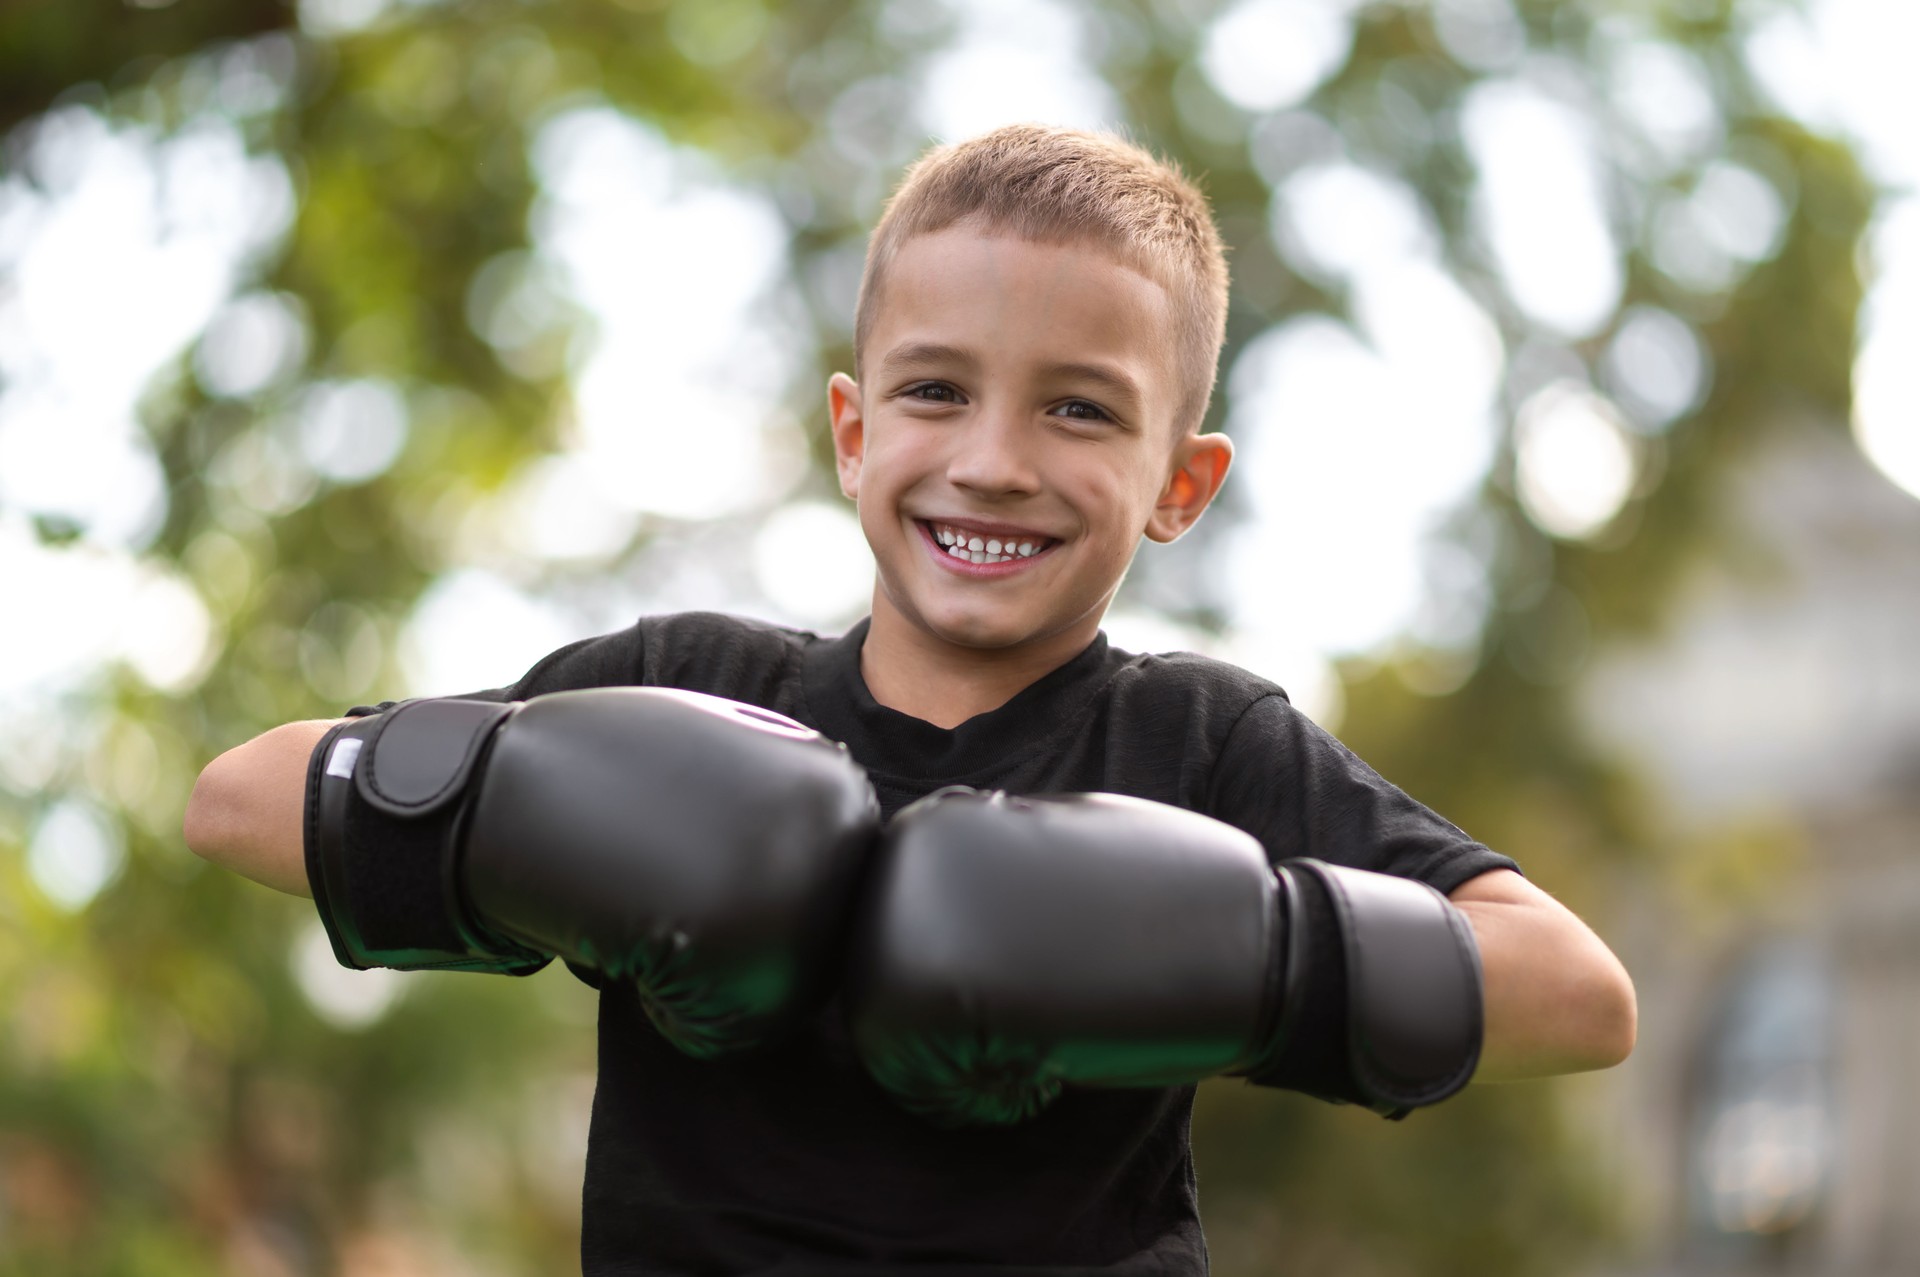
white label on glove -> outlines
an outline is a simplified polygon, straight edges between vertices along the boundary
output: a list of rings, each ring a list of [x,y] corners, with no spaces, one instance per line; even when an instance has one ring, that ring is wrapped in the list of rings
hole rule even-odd
[[[363,743],[360,738],[348,737],[337,741],[329,757],[325,772],[326,776],[350,779]]]

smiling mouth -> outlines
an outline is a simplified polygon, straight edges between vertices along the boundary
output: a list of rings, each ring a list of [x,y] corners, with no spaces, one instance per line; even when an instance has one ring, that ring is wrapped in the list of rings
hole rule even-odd
[[[922,520],[921,525],[935,544],[950,557],[958,561],[981,565],[1007,562],[1033,557],[1058,544],[1057,540],[1028,532],[988,534],[976,530],[932,520]]]

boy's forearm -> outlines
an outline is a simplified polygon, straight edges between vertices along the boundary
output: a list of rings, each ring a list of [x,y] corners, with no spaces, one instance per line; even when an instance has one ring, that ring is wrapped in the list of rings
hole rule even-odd
[[[1623,1061],[1633,1049],[1638,1008],[1631,980],[1613,953],[1574,913],[1511,871],[1494,871],[1461,885],[1450,897],[1473,927],[1481,956],[1485,984],[1486,1034],[1477,1081],[1500,1081],[1608,1068]]]
[[[215,758],[199,775],[183,819],[183,835],[188,847],[199,856],[256,881],[292,895],[311,896],[304,859],[302,824],[306,775],[313,748],[337,720],[317,720],[289,723],[273,729]]]

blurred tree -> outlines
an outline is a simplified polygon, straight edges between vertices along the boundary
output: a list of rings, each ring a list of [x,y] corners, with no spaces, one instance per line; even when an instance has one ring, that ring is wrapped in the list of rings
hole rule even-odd
[[[138,84],[165,60],[192,55],[211,46],[290,28],[296,20],[293,6],[280,0],[222,0],[216,3],[177,4],[167,0],[137,4],[131,0],[17,0],[0,11],[0,133],[47,109],[58,98],[70,91],[99,92],[102,85]]]
[[[219,117],[290,174],[298,211],[248,293],[287,336],[275,376],[224,382],[208,350],[184,354],[150,388],[141,416],[167,477],[167,517],[145,554],[189,581],[212,615],[219,655],[187,692],[162,690],[121,666],[87,686],[39,785],[1,780],[0,913],[0,1273],[553,1272],[575,1264],[579,1142],[592,1069],[591,996],[560,972],[525,982],[435,974],[327,985],[306,906],[202,867],[178,845],[178,818],[195,770],[215,753],[274,724],[401,691],[400,632],[430,584],[488,554],[499,494],[575,432],[576,373],[596,340],[591,314],[540,273],[541,131],[570,111],[610,106],[766,195],[785,223],[792,288],[775,301],[800,349],[787,398],[816,465],[784,498],[830,492],[818,388],[828,369],[848,367],[848,279],[887,184],[924,143],[914,78],[951,39],[957,14],[871,0],[619,0],[306,6],[238,4],[132,7],[96,0],[0,12],[0,124],[11,124],[10,169],[64,110],[161,131]],[[1652,628],[1688,559],[1738,548],[1739,530],[1714,523],[1713,479],[1763,432],[1843,423],[1859,287],[1852,254],[1872,197],[1847,151],[1780,116],[1751,81],[1731,0],[1326,5],[1327,64],[1288,93],[1236,86],[1216,62],[1225,24],[1287,13],[1280,1],[1128,0],[1065,7],[1139,138],[1203,174],[1232,247],[1236,289],[1224,370],[1258,337],[1308,315],[1352,319],[1357,289],[1283,231],[1290,183],[1316,164],[1345,161],[1410,193],[1451,277],[1493,321],[1505,351],[1499,459],[1447,533],[1487,568],[1490,594],[1465,651],[1405,646],[1345,665],[1345,738],[1383,772],[1534,872],[1579,909],[1605,914],[1621,862],[1661,850],[1632,779],[1593,757],[1574,725],[1566,692],[1593,645]],[[1568,1270],[1619,1222],[1555,1086],[1484,1088],[1402,1126],[1225,1084],[1204,1089],[1195,1129],[1217,1272],[1518,1273]],[[1499,87],[1535,89],[1585,122],[1619,287],[1575,334],[1516,292],[1475,194],[1484,177],[1460,122]],[[1622,418],[1647,409],[1611,374],[1632,325],[1697,351],[1700,392],[1626,433],[1637,476],[1623,510],[1595,530],[1547,532],[1527,498],[1515,424],[1554,379],[1592,380]],[[62,802],[105,809],[128,854],[121,876],[78,912],[48,900],[25,854]],[[1245,505],[1230,502],[1187,543],[1139,565],[1129,598],[1204,631],[1228,624],[1234,602],[1204,565]],[[649,546],[681,525],[647,515],[585,561],[524,561],[503,570],[565,599],[648,578]],[[1685,238],[1700,193],[1752,178],[1781,211],[1778,233],[1741,259]],[[1679,145],[1651,128],[1626,65],[1664,67],[1705,96],[1699,136]],[[395,421],[391,460],[365,475],[312,441],[327,412]],[[41,522],[41,536],[83,550],[86,529]]]

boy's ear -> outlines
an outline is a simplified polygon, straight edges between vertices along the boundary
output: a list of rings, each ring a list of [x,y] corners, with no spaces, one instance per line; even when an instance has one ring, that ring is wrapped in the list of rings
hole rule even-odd
[[[1226,435],[1217,434],[1188,434],[1175,447],[1169,477],[1148,520],[1144,535],[1155,542],[1169,543],[1177,539],[1196,522],[1219,490],[1229,470],[1233,455],[1233,444]]]
[[[836,372],[830,378],[828,386],[830,421],[836,459],[836,469],[842,493],[850,499],[857,499],[859,481],[864,452],[864,423],[860,386],[844,373]]]

